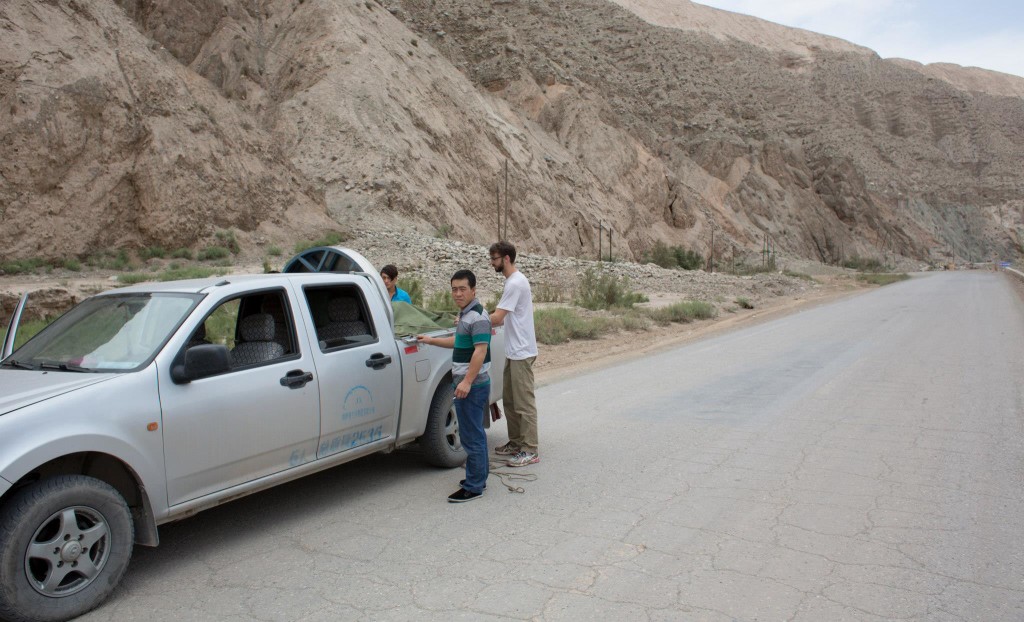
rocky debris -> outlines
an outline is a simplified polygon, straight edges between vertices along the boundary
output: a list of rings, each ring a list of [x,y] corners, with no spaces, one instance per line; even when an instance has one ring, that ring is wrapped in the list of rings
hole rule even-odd
[[[626,261],[604,262],[574,258],[556,257],[518,250],[517,266],[531,282],[536,300],[557,295],[560,302],[570,302],[581,277],[589,270],[600,271],[628,279],[632,290],[651,297],[658,296],[670,300],[697,300],[711,303],[721,308],[731,306],[737,297],[745,297],[755,304],[769,298],[799,294],[819,287],[818,283],[810,279],[784,275],[781,271],[744,276],[660,268],[654,264],[640,264]],[[399,278],[414,278],[420,281],[426,296],[449,290],[451,274],[460,269],[471,269],[478,278],[478,296],[485,301],[500,295],[505,279],[490,267],[488,246],[414,234],[383,231],[360,231],[343,245],[358,250],[376,266],[395,264],[399,270]]]

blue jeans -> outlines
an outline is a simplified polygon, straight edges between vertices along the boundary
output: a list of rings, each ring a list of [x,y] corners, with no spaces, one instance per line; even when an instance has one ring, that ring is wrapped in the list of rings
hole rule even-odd
[[[454,403],[458,421],[461,443],[467,454],[465,483],[464,487],[468,492],[482,493],[489,473],[487,442],[483,419],[487,406],[490,390],[490,382],[472,386],[466,398],[455,398]]]

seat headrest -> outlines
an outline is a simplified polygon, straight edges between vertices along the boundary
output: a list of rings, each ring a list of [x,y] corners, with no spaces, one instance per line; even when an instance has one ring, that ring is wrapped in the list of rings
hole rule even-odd
[[[261,313],[248,316],[242,319],[240,327],[241,338],[245,341],[271,341],[274,339],[275,327],[273,318],[270,314]]]

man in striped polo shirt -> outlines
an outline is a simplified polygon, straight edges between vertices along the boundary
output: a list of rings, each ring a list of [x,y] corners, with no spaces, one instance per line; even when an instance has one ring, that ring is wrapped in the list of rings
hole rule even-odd
[[[476,278],[473,272],[459,269],[451,278],[452,298],[460,309],[454,337],[438,338],[421,335],[417,339],[422,343],[453,349],[453,383],[455,387],[455,405],[461,442],[467,453],[466,475],[459,489],[448,497],[449,502],[458,503],[472,500],[481,496],[486,485],[489,469],[486,434],[484,427],[484,416],[490,392],[489,380],[491,324],[487,312],[476,297]]]

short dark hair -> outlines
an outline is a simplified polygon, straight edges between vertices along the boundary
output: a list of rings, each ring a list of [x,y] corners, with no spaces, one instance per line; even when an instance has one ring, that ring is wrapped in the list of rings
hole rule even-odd
[[[470,270],[466,269],[462,269],[455,272],[451,278],[451,282],[458,280],[467,280],[470,288],[473,289],[476,287],[476,279],[475,274]]]
[[[515,263],[517,253],[514,245],[509,242],[503,240],[492,244],[489,248],[489,253],[496,253],[502,257],[508,256],[511,263]]]
[[[387,275],[391,280],[395,280],[398,275],[398,271],[396,265],[389,264],[384,266],[381,270],[381,274]]]

